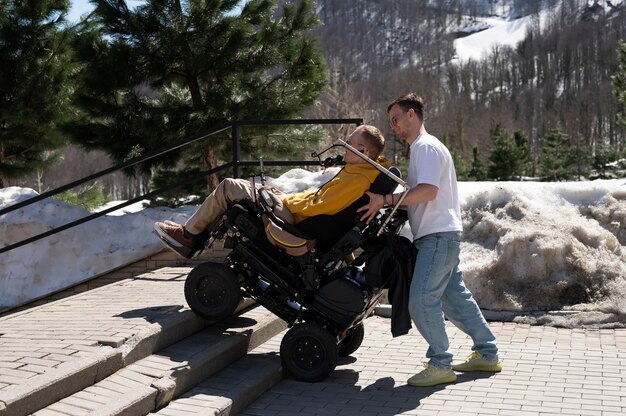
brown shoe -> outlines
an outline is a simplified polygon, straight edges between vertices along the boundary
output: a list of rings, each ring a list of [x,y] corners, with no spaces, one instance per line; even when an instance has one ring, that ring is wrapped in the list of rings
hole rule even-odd
[[[177,243],[181,245],[189,248],[193,248],[194,244],[194,240],[185,236],[185,231],[184,226],[168,220],[164,222],[156,222],[155,227],[172,239]]]
[[[154,224],[154,228],[162,242],[169,248],[187,258],[191,258],[196,251],[194,248],[196,245],[196,241],[185,232],[184,226],[168,220],[164,222],[157,222]]]

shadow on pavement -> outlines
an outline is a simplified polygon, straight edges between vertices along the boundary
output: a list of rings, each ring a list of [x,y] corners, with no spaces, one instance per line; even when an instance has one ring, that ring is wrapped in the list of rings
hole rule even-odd
[[[170,317],[175,314],[183,313],[184,305],[165,305],[161,306],[155,306],[136,309],[125,311],[113,316],[128,319],[142,318],[151,323],[158,323],[163,320],[172,318]]]
[[[274,391],[278,397],[266,393],[259,401],[280,399],[284,411],[288,409],[288,403],[293,403],[294,409],[300,411],[305,406],[304,413],[335,414],[334,411],[340,409],[342,414],[352,414],[357,415],[365,412],[369,415],[392,416],[408,411],[413,411],[419,407],[422,400],[436,392],[457,384],[483,378],[491,377],[494,373],[471,373],[459,374],[457,382],[430,387],[413,387],[405,384],[407,380],[397,380],[402,385],[396,386],[396,380],[392,377],[383,377],[364,387],[358,386],[360,374],[351,370],[338,368],[327,380],[316,383],[306,383],[287,378],[282,381]],[[260,415],[265,413],[253,404],[243,415]],[[343,357],[339,364],[347,365],[350,357]],[[291,400],[285,400],[292,391],[298,395]]]

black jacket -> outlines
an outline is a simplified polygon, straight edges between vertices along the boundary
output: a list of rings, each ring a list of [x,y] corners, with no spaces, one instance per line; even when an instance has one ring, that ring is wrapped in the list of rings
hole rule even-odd
[[[378,288],[387,288],[389,301],[392,305],[391,330],[393,337],[407,334],[411,326],[411,318],[408,310],[409,292],[417,254],[417,250],[410,240],[404,237],[395,235],[383,235],[366,243],[363,247],[365,257],[365,280],[371,286]]]

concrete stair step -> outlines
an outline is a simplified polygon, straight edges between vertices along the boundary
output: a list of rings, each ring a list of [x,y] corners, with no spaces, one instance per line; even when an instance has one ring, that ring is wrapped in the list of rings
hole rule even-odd
[[[65,363],[25,382],[0,391],[0,416],[22,416],[29,415],[53,403],[57,402],[98,382],[133,363],[204,329],[209,323],[198,317],[190,310],[185,310],[141,329],[129,339],[98,342],[99,346],[85,346],[79,357]],[[251,299],[245,299],[240,304],[235,313],[239,313],[256,304]]]
[[[209,378],[156,412],[148,414],[151,416],[220,415],[234,415],[246,408],[283,378],[282,369],[279,356],[271,356],[251,353],[242,358],[215,375]]]
[[[148,416],[210,416],[235,415],[247,408],[282,379],[284,375],[279,354],[281,340],[287,330],[285,330],[259,346],[223,370],[208,378],[161,409]]]
[[[144,416],[168,405],[171,401],[237,361],[251,350],[287,328],[284,322],[262,307],[256,306],[190,336],[155,353],[126,366],[100,381],[33,413],[37,416],[97,415],[106,416]],[[248,375],[250,382],[256,378],[260,381],[250,383],[253,391],[257,383],[267,384],[267,380],[274,380],[280,372],[280,362],[274,359],[259,365],[262,375]],[[250,357],[236,365],[233,370],[225,369],[222,373],[238,373],[237,368],[242,366],[254,372],[257,367],[248,362],[259,358]]]

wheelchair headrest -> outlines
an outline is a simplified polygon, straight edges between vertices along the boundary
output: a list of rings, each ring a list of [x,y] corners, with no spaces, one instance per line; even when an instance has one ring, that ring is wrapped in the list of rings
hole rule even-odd
[[[370,187],[370,191],[377,194],[388,194],[394,191],[398,184],[384,173],[380,173],[376,178]],[[397,167],[393,166],[387,169],[396,176],[401,179],[402,175],[400,171]]]

